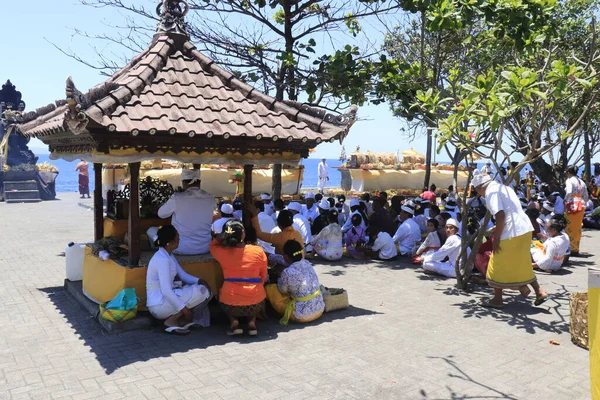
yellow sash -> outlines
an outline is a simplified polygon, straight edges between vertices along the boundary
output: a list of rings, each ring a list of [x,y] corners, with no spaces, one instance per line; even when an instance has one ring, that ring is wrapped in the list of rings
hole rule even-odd
[[[285,326],[288,325],[289,319],[293,311],[294,311],[296,302],[303,301],[308,301],[316,297],[321,294],[320,288],[317,291],[310,295],[298,298],[291,297],[291,299],[286,308],[283,316],[280,321],[280,324]]]

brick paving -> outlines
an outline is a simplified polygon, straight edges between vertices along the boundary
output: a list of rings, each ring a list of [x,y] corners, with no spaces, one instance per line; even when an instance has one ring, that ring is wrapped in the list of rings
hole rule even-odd
[[[508,298],[509,306],[500,311],[488,311],[477,306],[478,298],[490,292],[486,287],[469,294],[454,291],[453,280],[430,277],[406,264],[348,261],[315,265],[323,285],[348,289],[352,308],[332,313],[311,324],[281,327],[275,317],[259,324],[260,337],[231,340],[225,334],[226,324],[222,317],[215,318],[211,327],[182,338],[163,334],[159,328],[109,335],[63,290],[65,245],[70,241],[91,241],[93,233],[92,212],[80,206],[77,194],[59,194],[60,200],[35,204],[0,204],[0,399],[57,398],[90,399],[152,398],[245,399],[506,399],[589,399],[588,352],[571,344],[568,323],[568,297],[571,292],[587,291],[587,266],[598,265],[598,255],[579,258],[560,275],[538,275],[543,286],[554,298],[538,309],[515,297]],[[591,254],[600,232],[584,232],[582,252]],[[559,341],[561,346],[549,345],[549,340]]]

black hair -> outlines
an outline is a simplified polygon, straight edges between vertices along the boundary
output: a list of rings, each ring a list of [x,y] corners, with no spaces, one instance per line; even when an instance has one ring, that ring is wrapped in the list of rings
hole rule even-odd
[[[439,228],[439,221],[434,218],[432,218],[430,219],[427,220],[428,225],[429,223],[433,224],[436,230]]]
[[[346,199],[345,195],[342,194],[337,196],[338,201],[343,202],[347,201],[346,200]]]
[[[288,210],[281,210],[277,218],[277,222],[278,226],[282,229],[289,227],[293,225],[293,217],[292,213]]]
[[[178,233],[176,229],[173,225],[165,225],[160,227],[157,233],[157,238],[154,242],[155,247],[165,247],[169,243],[175,239]]]
[[[540,215],[540,211],[538,209],[534,208],[530,208],[525,211],[525,213],[530,219],[531,220],[535,221],[539,216]]]
[[[451,214],[447,212],[444,212],[439,215],[445,219],[443,220],[447,220],[446,221],[451,218],[452,218],[452,215]]]
[[[223,245],[226,246],[232,247],[236,246],[242,242],[242,238],[244,231],[244,227],[241,221],[235,220],[228,220],[223,227],[222,236],[223,234]]]
[[[431,184],[430,189],[431,192],[435,192],[437,189],[436,185],[435,184]]]
[[[562,232],[567,226],[567,220],[564,216],[560,214],[557,214],[552,216],[549,222],[550,222],[550,227],[553,229],[557,230],[558,232]]]
[[[453,185],[449,185],[448,187],[448,191],[450,192],[454,191],[454,187]]]
[[[369,202],[371,198],[370,195],[370,193],[363,193],[362,197],[361,195],[361,200]]]
[[[438,206],[433,204],[429,206],[430,210],[430,216],[433,212],[433,214],[438,215],[440,214],[440,210]]]
[[[273,201],[274,207],[277,210],[282,210],[285,208],[285,204],[283,200],[279,198]]]
[[[339,214],[337,210],[333,209],[328,211],[327,218],[329,223],[338,223],[338,218]]]
[[[304,257],[303,247],[298,241],[294,240],[288,240],[284,245],[283,250],[284,254],[290,258],[294,262],[301,261]]]
[[[370,224],[367,229],[367,232],[370,234],[377,234],[382,231],[380,227],[376,224]]]
[[[335,203],[336,203],[334,198],[331,197],[326,200],[329,202],[331,208],[335,207]]]
[[[354,227],[359,226],[362,222],[363,219],[361,215],[359,214],[353,214],[351,217],[351,222]]]
[[[315,202],[317,202],[317,203],[321,201],[323,199],[323,195],[320,193],[319,193],[315,195]]]
[[[255,206],[258,210],[260,212],[264,212],[265,210],[265,206],[263,202],[261,201],[255,201]]]
[[[567,172],[575,176],[577,176],[578,172],[578,167],[576,165],[572,165],[568,167]]]
[[[234,210],[242,210],[243,208],[243,203],[241,201],[235,200],[237,201],[234,201],[232,205],[233,205]]]
[[[382,198],[383,201],[384,197],[386,201],[388,197],[388,196],[387,192],[383,191],[382,190],[379,194],[379,197]]]

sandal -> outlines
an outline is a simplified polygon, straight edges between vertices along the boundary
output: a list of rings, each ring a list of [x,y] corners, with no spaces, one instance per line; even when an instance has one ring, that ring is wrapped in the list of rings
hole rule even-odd
[[[535,306],[538,306],[542,304],[547,300],[549,296],[546,294],[545,296],[536,298],[535,302],[534,303]]]
[[[165,328],[164,332],[170,334],[184,336],[184,335],[188,335],[190,332],[189,330],[182,327],[176,326],[171,326]]]
[[[504,305],[498,305],[491,303],[491,299],[483,299],[480,303],[481,306],[485,308],[496,309],[500,309],[504,308]]]
[[[230,336],[238,336],[243,334],[243,330],[240,328],[231,328],[227,331],[227,335]]]

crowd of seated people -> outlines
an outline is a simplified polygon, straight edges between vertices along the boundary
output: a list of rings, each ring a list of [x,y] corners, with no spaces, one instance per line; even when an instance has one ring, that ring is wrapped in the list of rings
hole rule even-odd
[[[256,318],[267,299],[283,316],[282,322],[315,320],[323,313],[323,297],[318,291],[319,283],[309,258],[335,263],[345,258],[359,260],[373,259],[388,262],[405,262],[421,265],[424,272],[454,278],[464,256],[468,257],[473,240],[481,231],[485,239],[475,255],[474,270],[486,277],[491,256],[497,247],[494,243],[495,220],[486,216],[486,197],[472,186],[465,196],[451,186],[441,192],[433,185],[423,189],[419,196],[409,197],[396,195],[389,198],[386,192],[347,199],[345,195],[326,198],[322,194],[306,193],[303,200],[286,203],[265,193],[253,204],[244,204],[238,199],[216,205],[214,197],[201,189],[198,171],[184,171],[182,175],[184,191],[175,195],[157,212],[162,218],[171,217],[172,228],[153,231],[159,250],[152,259],[148,273],[148,295],[150,312],[164,321],[169,333],[184,334],[194,325],[206,326],[206,303],[213,295],[203,282],[183,272],[174,255],[211,253],[222,266],[225,282],[217,296],[230,321],[228,335],[241,335],[240,318],[246,318],[249,335],[257,334]],[[542,183],[529,174],[526,179],[504,185],[514,192],[531,228],[531,267],[539,271],[556,272],[578,251],[582,225],[600,228],[600,207],[595,208],[593,201],[600,192],[594,185],[588,189],[583,181],[577,177],[577,170],[570,167],[565,190]],[[175,274],[186,284],[181,291],[172,289]],[[265,286],[269,279],[268,266],[276,267],[271,277],[278,281]],[[246,212],[250,226],[245,227],[241,221]],[[500,180],[506,174],[500,173],[493,179]]]

